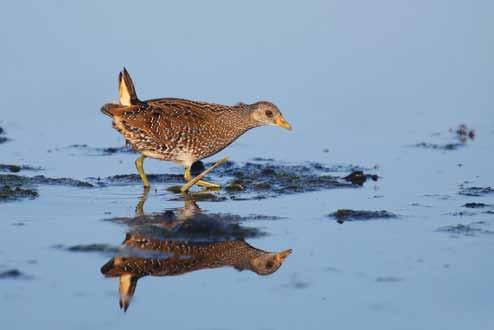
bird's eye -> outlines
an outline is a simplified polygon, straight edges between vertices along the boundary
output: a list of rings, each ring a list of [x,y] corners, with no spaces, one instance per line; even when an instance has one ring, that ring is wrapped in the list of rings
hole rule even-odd
[[[265,110],[265,114],[268,118],[272,118],[273,116],[273,112],[271,110],[267,110],[266,112]]]
[[[268,261],[265,266],[267,269],[271,269],[274,265],[272,261]]]

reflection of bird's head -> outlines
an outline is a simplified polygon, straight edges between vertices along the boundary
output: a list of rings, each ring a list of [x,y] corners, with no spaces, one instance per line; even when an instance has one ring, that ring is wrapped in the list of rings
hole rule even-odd
[[[278,253],[267,253],[254,258],[250,260],[251,269],[259,275],[268,275],[273,273],[279,269],[286,257],[288,257],[293,250],[289,249]]]

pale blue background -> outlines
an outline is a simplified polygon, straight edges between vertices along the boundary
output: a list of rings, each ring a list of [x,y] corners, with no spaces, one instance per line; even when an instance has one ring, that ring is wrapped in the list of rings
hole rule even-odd
[[[272,251],[293,247],[294,252],[279,271],[266,279],[228,269],[199,272],[176,278],[147,278],[140,281],[135,300],[125,316],[117,307],[117,282],[102,278],[98,268],[107,260],[103,256],[65,253],[51,248],[54,244],[100,243],[119,244],[127,228],[100,221],[108,210],[114,215],[131,216],[142,188],[107,188],[96,192],[56,187],[40,187],[41,197],[34,201],[0,205],[0,264],[7,268],[18,268],[35,277],[28,281],[0,281],[0,321],[6,328],[108,328],[162,327],[180,329],[493,329],[492,279],[494,275],[492,235],[452,238],[435,230],[442,225],[486,221],[492,231],[492,220],[486,216],[461,218],[450,215],[468,201],[494,202],[492,197],[474,199],[457,196],[459,185],[467,180],[473,185],[493,186],[494,112],[494,2],[490,1],[375,1],[184,1],[179,4],[162,1],[12,1],[3,4],[0,14],[0,124],[14,141],[1,146],[0,162],[44,166],[46,175],[84,178],[134,172],[132,155],[90,158],[64,147],[83,142],[95,147],[120,146],[123,139],[111,128],[110,120],[98,112],[103,103],[117,99],[116,76],[124,64],[133,76],[141,99],[172,96],[229,104],[267,99],[276,103],[294,127],[293,133],[269,127],[250,132],[222,154],[240,162],[257,156],[292,162],[313,161],[335,164],[377,165],[383,179],[360,190],[341,190],[284,197],[275,200],[200,204],[207,210],[240,214],[254,213],[286,216],[287,220],[260,225],[272,235],[250,243]],[[408,148],[413,143],[433,140],[435,131],[443,133],[463,122],[476,129],[478,139],[466,148],[448,153]],[[399,220],[338,225],[324,215],[343,207],[358,209],[386,209],[404,216]],[[162,185],[146,206],[148,212],[181,205],[165,201]],[[177,167],[151,160],[145,164],[149,172],[180,171]],[[396,283],[375,282],[380,275],[402,278]],[[293,288],[298,281],[308,284],[303,290]],[[19,221],[27,223],[23,228],[11,225]],[[431,207],[415,207],[413,202]],[[445,198],[424,196],[436,194]]]

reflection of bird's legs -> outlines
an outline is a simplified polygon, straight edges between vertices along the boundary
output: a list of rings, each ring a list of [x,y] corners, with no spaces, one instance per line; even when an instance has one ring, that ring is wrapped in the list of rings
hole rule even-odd
[[[201,210],[193,198],[189,193],[183,193],[184,201],[184,206],[182,210],[180,212],[178,218],[181,220],[187,220],[193,217],[201,212]]]
[[[144,171],[143,164],[145,157],[144,155],[141,155],[135,162],[136,167],[143,183],[144,187],[149,187],[149,183],[146,175]]]
[[[144,189],[144,191],[139,200],[138,204],[136,205],[135,212],[136,216],[140,216],[144,215],[144,205],[148,197],[149,192],[150,188],[149,186],[145,186]]]
[[[196,184],[210,189],[216,189],[220,188],[220,185],[202,180],[203,177],[210,173],[213,169],[226,162],[229,159],[226,157],[217,162],[207,169],[195,177],[193,179],[190,172],[190,166],[185,167],[184,177],[187,183],[182,186],[181,189],[182,192],[187,192],[192,186]]]

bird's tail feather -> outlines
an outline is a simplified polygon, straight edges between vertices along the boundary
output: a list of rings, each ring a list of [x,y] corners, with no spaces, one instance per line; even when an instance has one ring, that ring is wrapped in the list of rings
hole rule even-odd
[[[137,96],[133,82],[131,77],[125,67],[124,67],[122,71],[120,72],[119,77],[119,96],[120,104],[126,106],[134,105],[140,102]]]

